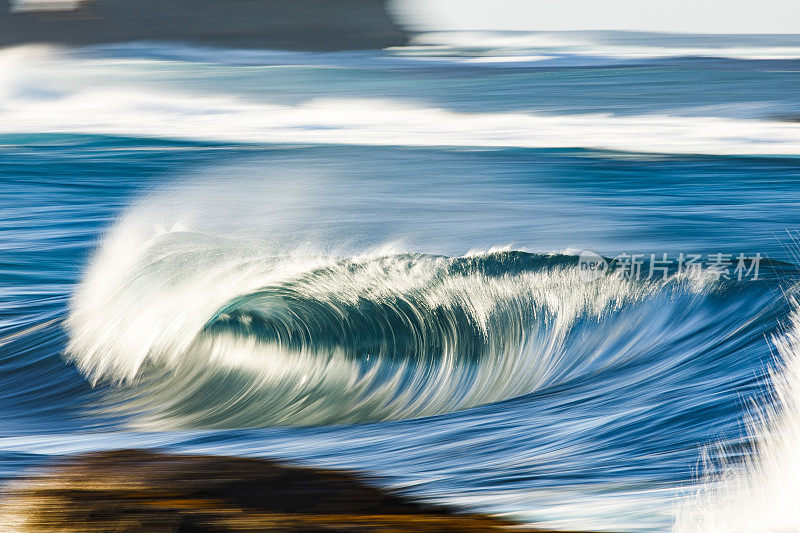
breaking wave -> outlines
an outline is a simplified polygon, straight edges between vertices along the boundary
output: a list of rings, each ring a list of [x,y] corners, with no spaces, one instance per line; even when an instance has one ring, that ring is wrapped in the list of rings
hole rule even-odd
[[[800,490],[800,372],[800,308],[794,295],[791,299],[794,308],[784,332],[772,339],[776,350],[776,365],[771,374],[771,396],[766,403],[753,405],[748,427],[750,453],[742,454],[740,447],[720,446],[705,462],[705,477],[700,485],[679,507],[673,531],[678,533],[767,531],[795,531],[800,529],[800,510],[796,503],[796,496]]]
[[[321,98],[290,105],[209,94],[175,92],[145,88],[123,89],[110,85],[87,88],[86,79],[99,67],[109,68],[110,59],[90,59],[64,55],[52,49],[33,47],[0,51],[0,93],[4,100],[0,107],[0,133],[79,133],[243,143],[300,143],[373,145],[556,148],[586,148],[634,152],[687,154],[798,155],[800,131],[793,122],[762,119],[740,119],[706,116],[675,116],[658,113],[628,116],[607,114],[552,115],[517,112],[491,112],[465,113],[404,100],[355,98]]]
[[[700,57],[745,60],[789,60],[800,59],[800,39],[793,35],[717,35],[595,31],[529,32],[520,31],[441,31],[419,33],[412,41],[414,51],[456,56],[471,54],[487,61],[509,61],[514,58],[523,61],[535,56],[538,60],[557,60],[564,57],[630,60]]]
[[[632,282],[611,276],[583,283],[574,256],[502,251],[455,257],[407,253],[375,253],[350,257],[273,253],[255,243],[188,231],[168,231],[137,241],[121,228],[110,234],[75,295],[68,320],[69,356],[94,383],[107,383],[106,407],[136,413],[134,424],[152,427],[228,427],[349,423],[434,415],[513,398],[632,362],[632,346],[683,334],[675,323],[698,329],[704,327],[686,311],[702,304],[707,286],[681,278],[659,283]]]

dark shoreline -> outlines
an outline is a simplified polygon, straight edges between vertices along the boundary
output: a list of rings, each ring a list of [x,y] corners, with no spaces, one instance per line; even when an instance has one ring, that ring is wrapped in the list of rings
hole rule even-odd
[[[0,47],[34,43],[48,43],[71,46],[144,41],[155,42],[175,42],[195,45],[245,49],[271,49],[313,51],[332,51],[378,49],[406,45],[409,35],[394,21],[383,0],[84,0],[76,10],[19,12],[12,10],[12,0],[0,0]]]
[[[368,479],[354,473],[288,466],[261,459],[196,455],[172,455],[142,450],[120,450],[79,455],[61,459],[39,474],[19,480],[8,488],[0,501],[0,510],[5,522],[21,532],[73,531],[78,532],[153,532],[211,533],[271,531],[337,532],[364,531],[400,532],[468,532],[501,531],[541,532],[546,530],[524,527],[486,515],[457,513],[447,508],[418,503],[400,494],[372,486]]]

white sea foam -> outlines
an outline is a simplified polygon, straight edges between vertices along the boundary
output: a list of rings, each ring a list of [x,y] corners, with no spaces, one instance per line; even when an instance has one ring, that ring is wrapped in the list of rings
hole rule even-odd
[[[209,94],[195,94],[108,86],[95,88],[62,82],[72,69],[98,68],[92,61],[62,57],[50,49],[20,49],[0,52],[0,92],[5,96],[0,108],[0,133],[80,133],[228,142],[263,143],[308,143],[374,145],[561,148],[587,148],[650,153],[747,154],[797,155],[800,151],[800,128],[791,122],[660,115],[618,116],[603,114],[553,116],[514,112],[464,113],[406,101],[353,98],[319,98],[292,106]]]
[[[773,403],[754,407],[749,427],[755,446],[754,455],[747,456],[742,464],[726,460],[724,456],[711,458],[710,464],[716,464],[721,460],[723,466],[716,466],[698,490],[679,506],[673,532],[678,533],[712,533],[779,532],[800,531],[800,506],[797,501],[800,490],[800,310],[795,300],[795,311],[792,315],[786,332],[774,341],[781,363],[772,373]]]
[[[718,37],[714,40],[688,35],[677,35],[667,40],[655,33],[648,36],[642,33],[638,39],[630,37],[626,40],[609,32],[503,32],[481,31],[457,31],[453,32],[425,32],[413,37],[412,44],[417,47],[427,48],[428,52],[479,53],[490,59],[494,55],[504,56],[510,52],[548,54],[551,58],[564,55],[621,59],[645,59],[683,57],[705,57],[750,60],[800,59],[800,43],[796,38],[782,42],[779,36],[767,40],[760,36],[764,42],[756,43],[754,36]]]

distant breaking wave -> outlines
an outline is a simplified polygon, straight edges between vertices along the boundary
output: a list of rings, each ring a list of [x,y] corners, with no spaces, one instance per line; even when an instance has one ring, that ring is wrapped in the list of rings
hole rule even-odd
[[[215,95],[173,93],[142,89],[92,88],[64,82],[79,69],[92,70],[106,61],[64,57],[49,49],[23,48],[0,52],[0,96],[0,133],[80,133],[245,143],[293,143],[375,145],[552,148],[588,148],[631,152],[693,154],[790,155],[800,154],[800,130],[795,123],[760,119],[739,119],[698,116],[645,115],[619,116],[605,114],[547,115],[512,112],[463,113],[406,101],[353,98],[316,99],[295,105],[283,105]]]
[[[542,60],[556,60],[565,56],[625,60],[690,57],[722,58],[746,60],[777,60],[800,59],[800,40],[794,35],[706,35],[597,31],[528,32],[515,31],[442,31],[421,33],[413,38],[410,50],[419,54],[446,56],[471,55],[487,60],[510,61],[515,57],[525,60],[532,57]]]

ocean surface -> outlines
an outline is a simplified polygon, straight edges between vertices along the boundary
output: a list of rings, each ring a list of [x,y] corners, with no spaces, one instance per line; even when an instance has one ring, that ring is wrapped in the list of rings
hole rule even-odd
[[[421,34],[412,46],[381,51],[325,54],[224,50],[146,43],[71,49],[37,46],[0,50],[0,482],[6,482],[59,455],[125,447],[276,458],[297,464],[358,470],[423,500],[492,513],[544,527],[616,531],[796,531],[800,467],[800,307],[797,302],[800,198],[800,36],[685,36],[618,33],[472,33]]]

